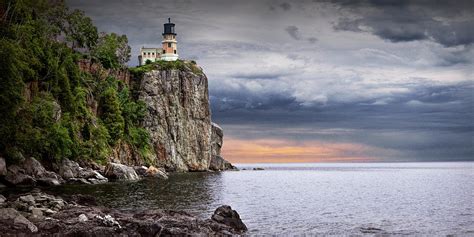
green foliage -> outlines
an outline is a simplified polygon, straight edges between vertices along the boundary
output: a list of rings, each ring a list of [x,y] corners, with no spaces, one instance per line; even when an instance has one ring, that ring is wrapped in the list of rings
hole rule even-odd
[[[117,90],[111,87],[107,88],[101,96],[100,109],[101,107],[101,118],[108,130],[110,135],[110,139],[109,144],[116,144],[117,141],[122,138],[125,126],[125,122],[121,111],[117,93]]]
[[[130,60],[131,54],[131,49],[128,44],[128,40],[125,34],[120,36],[114,33],[109,34],[101,34],[98,41],[96,47],[92,51],[92,57],[100,61],[102,65],[106,68],[118,68],[124,65]]]
[[[66,31],[70,41],[74,42],[73,49],[74,46],[91,48],[96,45],[97,40],[98,36],[97,28],[92,24],[92,20],[84,15],[84,12],[78,10],[74,10],[74,11],[66,17],[68,25]]]
[[[197,65],[195,61],[187,61],[179,60],[179,59],[175,61],[169,61],[159,60],[155,62],[151,62],[150,64],[140,65],[142,66],[133,67],[129,68],[129,70],[133,76],[137,77],[141,77],[144,73],[154,70],[173,70],[190,71],[198,75],[203,75],[202,69],[198,66]]]
[[[135,148],[145,159],[149,150],[149,135],[139,124],[145,113],[145,103],[133,99],[127,87],[113,77],[103,80],[80,70],[78,60],[90,56],[74,51],[77,47],[89,49],[92,56],[109,68],[121,67],[130,57],[130,49],[126,36],[119,36],[115,34],[104,34],[98,39],[97,31],[91,20],[80,11],[69,11],[62,3],[54,4],[47,0],[8,0],[0,4],[0,8],[5,9],[5,14],[0,22],[0,155],[6,158],[8,162],[15,162],[23,156],[31,156],[52,161],[64,158],[79,159],[91,159],[101,162],[106,161],[110,155],[114,145],[119,141],[127,142]]]
[[[72,152],[71,148],[73,143],[69,135],[68,130],[59,123],[59,112],[60,108],[50,93],[40,93],[40,95],[36,96],[31,103],[25,105],[19,112],[19,117],[21,126],[18,127],[15,139],[18,143],[20,148],[29,154],[46,159],[58,159],[71,156]]]

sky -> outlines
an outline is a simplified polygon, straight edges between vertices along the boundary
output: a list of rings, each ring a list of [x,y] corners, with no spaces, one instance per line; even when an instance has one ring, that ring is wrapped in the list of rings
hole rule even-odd
[[[80,9],[93,19],[100,31],[127,34],[132,51],[131,66],[138,64],[137,55],[141,46],[161,46],[161,34],[168,17],[176,24],[179,58],[196,60],[208,77],[212,119],[224,129],[223,157],[234,163],[263,162],[366,162],[449,161],[474,160],[474,1],[465,0],[352,0],[280,1],[258,0],[177,0],[173,1],[147,0],[126,1],[122,0],[66,0],[71,9]]]

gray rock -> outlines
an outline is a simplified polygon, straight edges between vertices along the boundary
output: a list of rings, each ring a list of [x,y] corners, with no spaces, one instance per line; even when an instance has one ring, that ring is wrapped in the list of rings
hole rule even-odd
[[[101,221],[101,223],[105,226],[111,227],[115,226],[119,226],[117,227],[121,228],[120,224],[111,216],[110,215],[106,215],[103,217],[99,215],[96,215],[95,218]]]
[[[56,213],[57,213],[57,212],[50,209],[46,209],[45,211],[44,209],[44,214],[48,215],[52,215]]]
[[[11,185],[34,185],[36,184],[36,180],[32,177],[29,175],[25,174],[25,172],[23,169],[16,165],[10,165],[7,169],[7,174],[4,179],[5,181]]]
[[[108,163],[105,170],[105,174],[108,178],[120,180],[129,180],[133,181],[135,180],[139,180],[139,177],[133,168],[125,165],[114,163]]]
[[[237,170],[237,168],[233,166],[230,162],[226,161],[225,159],[220,156],[212,156],[210,164],[209,169],[215,171],[233,170]]]
[[[3,195],[0,194],[0,207],[5,203],[6,199]]]
[[[7,175],[7,169],[5,159],[2,157],[0,157],[0,176],[4,176]]]
[[[37,179],[37,183],[40,185],[45,186],[57,186],[61,184],[61,183],[58,179],[52,178],[39,178],[41,179]]]
[[[43,209],[41,208],[32,208],[31,212],[33,216],[35,216],[39,217],[43,216]]]
[[[79,222],[84,222],[88,221],[88,217],[84,214],[80,214],[78,218]]]
[[[26,196],[21,196],[19,197],[19,201],[21,201],[28,204],[32,205],[35,204],[35,198],[31,195],[24,195]]]
[[[34,233],[38,231],[38,228],[31,222],[19,213],[19,212],[12,208],[0,208],[0,226],[7,226],[10,230],[14,229],[14,232],[19,231],[22,233]]]
[[[59,172],[60,176],[69,182],[74,183],[95,184],[108,182],[108,179],[103,176],[98,172],[89,168],[84,168],[80,166],[77,162],[67,159],[63,159],[59,167]]]
[[[146,176],[146,172],[148,168],[145,166],[135,166],[133,167],[137,174],[141,176]]]
[[[48,185],[55,186],[61,183],[62,179],[57,175],[53,172],[48,171],[44,168],[40,162],[33,158],[31,157],[23,159],[20,165],[10,165],[7,170],[7,174],[5,177],[5,181],[12,185],[29,185],[33,186],[37,184],[44,185]]]
[[[147,109],[143,123],[144,128],[150,133],[151,141],[156,157],[156,165],[174,171],[207,171],[211,155],[210,147],[211,133],[210,106],[209,106],[208,83],[207,77],[203,74],[195,74],[189,67],[182,70],[155,70],[145,73],[139,82],[139,99],[145,102]]]
[[[0,209],[0,236],[31,236],[33,231],[39,236],[221,236],[240,235],[244,233],[246,228],[244,224],[239,222],[240,218],[237,213],[228,206],[224,206],[217,209],[211,219],[203,220],[191,214],[181,211],[163,210],[155,209],[122,211],[120,210],[94,206],[94,204],[86,204],[92,206],[76,205],[71,205],[67,208],[60,210],[56,213],[42,206],[52,202],[61,201],[65,203],[62,199],[49,195],[37,192],[28,193],[36,199],[37,204],[41,203],[41,207],[34,207],[29,221],[23,217],[20,212],[12,208]],[[37,218],[41,210],[43,217]]]
[[[213,220],[217,222],[231,227],[236,231],[243,232],[247,231],[247,228],[240,218],[239,214],[229,206],[225,205],[223,205],[216,209],[214,213],[211,218]]]

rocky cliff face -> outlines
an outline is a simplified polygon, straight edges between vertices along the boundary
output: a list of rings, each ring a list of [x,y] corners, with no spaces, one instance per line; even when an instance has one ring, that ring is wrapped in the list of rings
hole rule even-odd
[[[197,72],[188,67],[177,69],[162,70],[158,69],[145,72],[139,81],[139,99],[143,100],[147,106],[147,112],[142,125],[150,132],[153,148],[156,154],[156,161],[157,165],[173,171],[203,171],[208,170],[211,157],[211,125],[207,78],[201,71]]]

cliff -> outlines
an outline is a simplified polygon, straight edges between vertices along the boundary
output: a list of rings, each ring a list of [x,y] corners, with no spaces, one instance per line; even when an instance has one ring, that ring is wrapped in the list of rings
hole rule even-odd
[[[98,33],[90,18],[77,11],[69,11],[63,4],[56,5],[46,1],[12,1],[11,10],[4,15],[6,21],[0,22],[5,35],[0,42],[0,58],[5,59],[0,65],[0,96],[2,100],[0,106],[0,183],[5,176],[13,178],[8,182],[14,185],[21,181],[34,181],[46,177],[28,171],[34,160],[43,165],[46,170],[59,172],[61,166],[87,167],[97,171],[109,163],[118,163],[131,166],[154,166],[151,170],[162,167],[174,171],[202,171],[215,168],[211,165],[213,158],[219,156],[217,151],[212,149],[221,147],[222,141],[213,142],[213,138],[223,139],[212,135],[207,78],[194,61],[159,62],[135,68],[127,68],[126,63],[130,58],[131,50],[126,36],[113,33]],[[76,174],[82,178],[99,179],[94,172]],[[45,27],[31,29],[30,25],[40,25]],[[16,179],[22,174],[28,174],[22,179]],[[72,179],[69,174],[64,179]]]
[[[142,125],[150,134],[152,147],[157,165],[171,171],[204,171],[210,169],[217,170],[210,166],[213,157],[220,154],[223,131],[219,128],[220,137],[214,135],[216,126],[211,123],[211,115],[208,91],[208,78],[195,63],[188,61],[178,61],[176,62],[162,62],[151,65],[145,65],[149,68],[136,77],[138,99],[145,102],[147,109]]]

